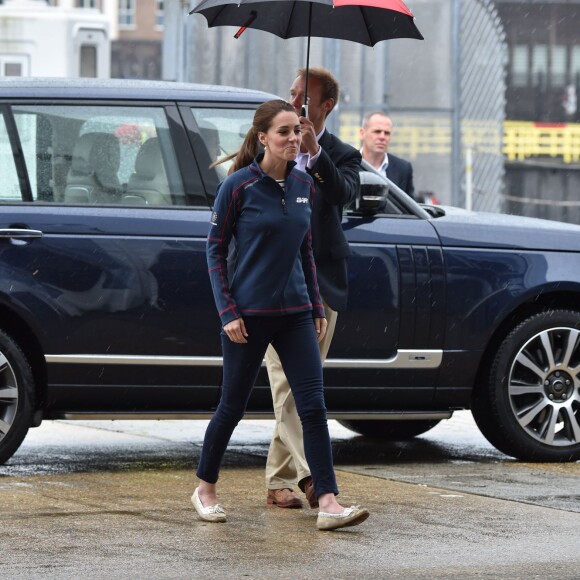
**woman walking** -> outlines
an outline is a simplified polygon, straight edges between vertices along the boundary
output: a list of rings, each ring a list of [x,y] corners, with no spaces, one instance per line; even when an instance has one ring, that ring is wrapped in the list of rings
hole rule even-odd
[[[317,521],[318,529],[327,530],[356,525],[368,518],[368,510],[357,507],[344,508],[335,500],[338,492],[333,465],[323,392],[322,368],[317,342],[323,338],[326,328],[323,305],[318,290],[309,229],[313,183],[311,177],[293,167],[302,140],[299,118],[291,105],[281,100],[274,100],[260,105],[239,152],[231,157],[234,161],[231,172],[218,189],[207,245],[207,255],[211,284],[222,324],[223,382],[220,402],[206,432],[197,473],[200,482],[191,499],[201,519],[216,522],[226,521],[225,511],[217,499],[217,483],[221,462],[234,429],[243,416],[266,350],[270,342],[275,346],[292,389],[303,428],[305,450],[320,508]],[[235,264],[228,264],[228,249],[233,239],[236,250]]]

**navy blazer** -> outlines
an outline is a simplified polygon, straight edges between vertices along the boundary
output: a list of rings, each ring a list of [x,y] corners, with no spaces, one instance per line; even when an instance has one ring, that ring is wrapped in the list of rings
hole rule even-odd
[[[315,191],[311,221],[313,251],[317,270],[318,285],[323,298],[334,311],[346,310],[348,293],[347,260],[351,252],[341,225],[344,206],[354,200],[360,187],[360,179],[359,175],[361,158],[360,152],[325,130],[319,141],[321,152],[313,167],[306,170],[314,179]]]
[[[411,197],[415,199],[415,190],[413,182],[413,171],[411,163],[403,159],[388,153],[388,164],[386,174],[386,176]]]

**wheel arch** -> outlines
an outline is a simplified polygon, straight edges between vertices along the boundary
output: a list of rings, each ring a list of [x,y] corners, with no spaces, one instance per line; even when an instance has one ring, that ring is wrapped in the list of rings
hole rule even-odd
[[[478,395],[483,386],[487,374],[482,371],[491,364],[493,357],[499,346],[511,331],[515,327],[529,317],[539,313],[551,310],[572,310],[580,312],[580,297],[578,293],[569,291],[553,291],[531,297],[505,316],[495,330],[487,344],[479,364],[472,393],[472,398]]]
[[[28,359],[32,370],[35,387],[35,400],[37,409],[41,408],[45,405],[47,385],[47,369],[44,354],[39,341],[31,328],[26,321],[12,310],[4,305],[0,304],[0,327],[16,341]]]

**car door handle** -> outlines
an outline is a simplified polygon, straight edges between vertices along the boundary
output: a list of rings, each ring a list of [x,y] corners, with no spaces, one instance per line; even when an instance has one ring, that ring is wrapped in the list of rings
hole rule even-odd
[[[18,228],[5,228],[0,230],[0,239],[7,239],[23,240],[40,238],[43,236],[43,232],[38,230]]]

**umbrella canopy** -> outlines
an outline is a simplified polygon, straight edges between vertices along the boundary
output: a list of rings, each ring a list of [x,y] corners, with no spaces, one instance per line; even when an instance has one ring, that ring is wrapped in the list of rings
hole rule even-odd
[[[247,27],[266,31],[284,39],[311,36],[347,40],[373,47],[377,42],[388,39],[401,38],[424,39],[415,24],[413,15],[401,0],[275,0],[203,0],[190,13],[202,14],[207,19],[209,27],[220,26],[234,26]]]

